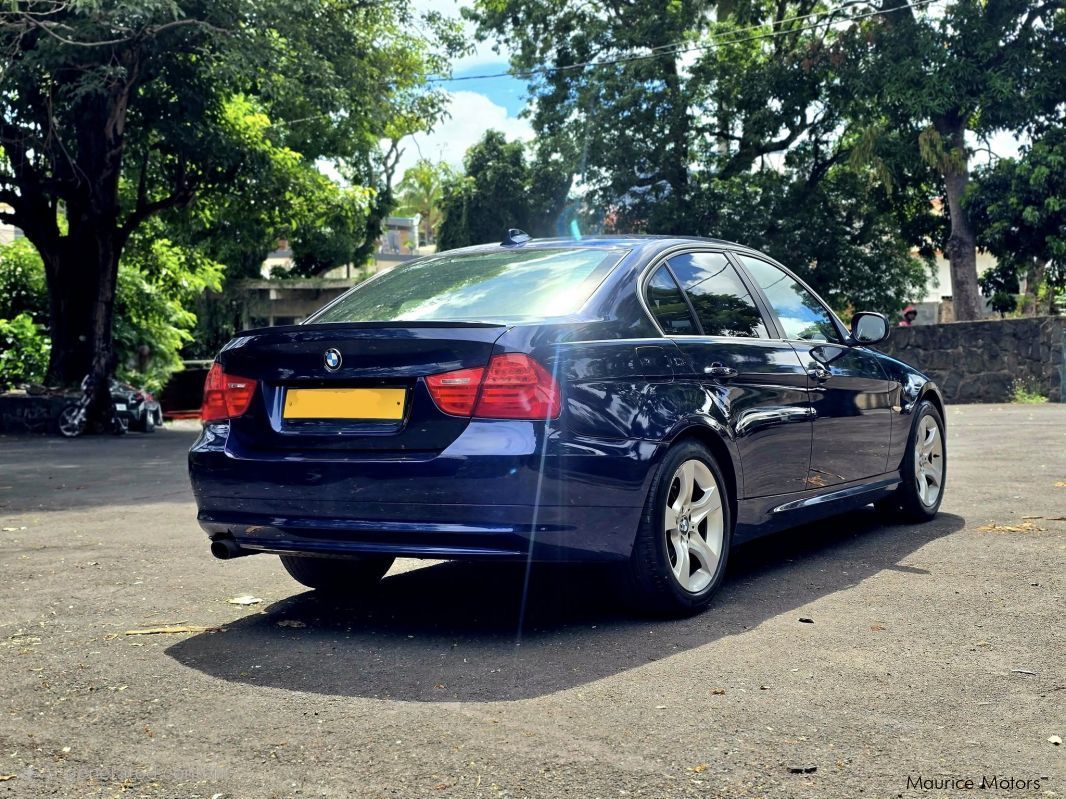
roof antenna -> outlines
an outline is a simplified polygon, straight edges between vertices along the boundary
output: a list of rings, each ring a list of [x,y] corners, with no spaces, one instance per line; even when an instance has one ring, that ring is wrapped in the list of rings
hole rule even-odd
[[[521,230],[516,228],[512,228],[508,230],[506,235],[502,242],[501,241],[502,246],[515,246],[530,241],[531,237],[528,234]]]

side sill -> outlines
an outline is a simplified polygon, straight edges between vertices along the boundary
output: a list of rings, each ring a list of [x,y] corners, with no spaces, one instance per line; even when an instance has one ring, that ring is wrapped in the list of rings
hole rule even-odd
[[[775,514],[814,507],[826,503],[830,503],[859,496],[868,493],[874,493],[892,489],[899,485],[901,481],[898,474],[887,478],[857,485],[806,498],[796,500],[777,506],[771,510],[771,514]]]

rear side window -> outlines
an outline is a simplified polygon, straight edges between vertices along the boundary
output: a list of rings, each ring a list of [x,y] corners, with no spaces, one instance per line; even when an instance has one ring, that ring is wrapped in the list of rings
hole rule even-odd
[[[838,343],[842,341],[840,334],[829,313],[816,297],[780,268],[760,259],[738,254],[740,260],[762,290],[781,323],[786,339]]]
[[[705,335],[714,336],[767,338],[767,331],[755,302],[734,268],[723,253],[687,253],[670,258],[669,264],[692,304]]]
[[[653,274],[646,285],[646,297],[648,306],[661,328],[666,334],[685,335],[697,335],[699,331],[691,314],[689,306],[677,284],[665,266],[660,266]]]
[[[526,249],[445,255],[405,263],[358,286],[308,320],[312,322],[404,321],[510,321],[561,317],[576,313],[626,251],[583,248],[566,249]]]

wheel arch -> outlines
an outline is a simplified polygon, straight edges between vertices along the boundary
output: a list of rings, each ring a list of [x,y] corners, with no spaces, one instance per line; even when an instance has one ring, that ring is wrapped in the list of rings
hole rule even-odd
[[[915,401],[915,407],[923,401],[928,400],[937,408],[946,429],[946,420],[945,403],[942,393],[939,388],[933,381],[929,380],[924,384]]]
[[[668,449],[684,441],[694,441],[706,447],[714,457],[727,482],[732,520],[736,524],[740,489],[743,484],[742,464],[734,446],[717,424],[691,421],[678,427],[664,442],[659,455],[659,461]]]

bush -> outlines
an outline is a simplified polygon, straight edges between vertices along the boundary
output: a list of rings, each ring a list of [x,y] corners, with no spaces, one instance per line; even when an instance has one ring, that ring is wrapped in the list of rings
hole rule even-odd
[[[0,319],[13,320],[21,314],[26,313],[35,321],[44,324],[47,320],[48,310],[43,263],[34,247],[23,237],[9,244],[0,245]]]
[[[182,247],[163,237],[161,229],[151,225],[132,238],[122,258],[118,274],[114,335],[118,377],[132,384],[154,391],[160,390],[172,373],[182,369],[181,349],[192,340],[197,316],[188,309],[206,289],[220,290],[222,266],[191,249]]]
[[[121,259],[115,302],[114,338],[118,377],[135,385],[158,391],[173,372],[182,369],[180,350],[191,338],[197,317],[187,309],[207,289],[220,289],[222,266],[192,249],[180,247],[164,237],[160,223],[148,223],[130,241]],[[51,343],[45,326],[48,321],[48,304],[43,262],[33,246],[23,238],[0,247],[0,385],[44,381]]]
[[[24,383],[39,383],[43,381],[47,369],[50,349],[50,339],[44,334],[40,325],[36,324],[29,313],[20,313],[10,320],[0,319],[0,387],[4,389]]]

